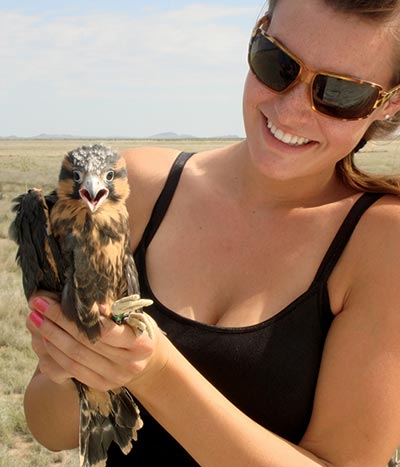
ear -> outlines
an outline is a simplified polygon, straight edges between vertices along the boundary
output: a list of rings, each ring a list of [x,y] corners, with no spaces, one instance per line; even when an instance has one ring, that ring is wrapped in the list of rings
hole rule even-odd
[[[396,113],[400,112],[400,94],[396,94],[395,96],[386,103],[384,105],[382,108],[383,119],[387,119],[387,116],[393,117]]]

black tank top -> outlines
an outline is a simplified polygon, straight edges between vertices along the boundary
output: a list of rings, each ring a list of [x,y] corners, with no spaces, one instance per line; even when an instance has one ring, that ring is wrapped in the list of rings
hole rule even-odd
[[[327,285],[327,281],[361,216],[382,194],[366,193],[357,200],[344,221],[328,250],[309,289],[273,317],[256,325],[239,328],[228,328],[203,324],[181,316],[159,302],[151,289],[146,272],[146,250],[162,221],[172,199],[185,164],[192,153],[181,153],[173,165],[164,187],[155,205],[149,222],[135,253],[135,259],[138,270],[142,296],[153,300],[154,304],[146,310],[157,322],[178,349],[210,382],[247,415],[263,426],[293,443],[298,443],[304,434],[310,419],[323,348],[333,317],[330,307]],[[115,445],[110,448],[107,466],[111,467],[153,467],[167,463],[176,467],[198,465],[185,451],[145,410],[141,408],[144,426],[138,433],[138,441],[133,443],[133,449],[127,457]]]

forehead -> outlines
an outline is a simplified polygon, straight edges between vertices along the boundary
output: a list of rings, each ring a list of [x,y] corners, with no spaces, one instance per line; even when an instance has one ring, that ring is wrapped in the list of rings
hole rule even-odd
[[[84,146],[76,149],[68,153],[67,158],[74,168],[79,170],[83,170],[99,174],[105,170],[115,165],[119,158],[118,154],[105,147],[97,145],[92,146]]]
[[[323,0],[308,0],[299,2],[298,0],[279,0],[273,14],[268,29],[268,33],[279,40],[308,66],[317,69],[339,74],[347,75],[381,84],[385,88],[390,87],[395,66],[393,61],[395,50],[394,40],[387,26],[373,21],[368,21],[353,14],[336,11],[326,5]]]

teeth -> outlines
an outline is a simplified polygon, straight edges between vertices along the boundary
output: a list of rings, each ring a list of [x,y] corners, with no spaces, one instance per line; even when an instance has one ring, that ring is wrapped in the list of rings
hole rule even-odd
[[[275,138],[287,144],[295,146],[304,145],[310,142],[310,140],[303,137],[292,135],[288,133],[284,133],[281,129],[278,128],[269,121],[268,120],[267,125],[268,127]]]

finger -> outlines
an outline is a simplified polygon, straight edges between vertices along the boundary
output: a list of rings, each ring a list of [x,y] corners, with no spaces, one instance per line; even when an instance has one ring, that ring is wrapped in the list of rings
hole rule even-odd
[[[114,381],[110,381],[109,379],[104,377],[92,369],[72,359],[58,348],[50,342],[45,344],[49,354],[59,366],[63,368],[70,373],[72,377],[92,388],[102,391],[106,391],[117,386]]]
[[[78,341],[82,342],[86,340],[87,342],[86,336],[78,328],[75,322],[67,318],[63,312],[60,303],[49,296],[40,295],[34,297],[30,300],[29,304],[33,310],[39,312],[41,316],[45,316],[47,320],[51,321],[59,327],[67,332]]]
[[[59,302],[48,296],[41,295],[37,295],[31,299],[29,303],[32,309],[40,313],[40,316],[44,316],[72,336],[78,341],[88,346],[92,346],[93,345],[88,339],[86,335],[77,327],[76,323],[65,316]],[[121,334],[119,327],[109,319],[104,317],[100,317],[100,321],[104,335],[115,333],[114,338],[108,339],[110,345],[118,346],[118,343],[132,342],[131,336],[126,336],[126,332]],[[33,318],[41,319],[33,314]]]
[[[32,302],[35,298],[40,297],[44,299],[49,301],[58,302],[60,301],[60,297],[57,293],[44,290],[37,290],[29,297],[28,302],[29,305],[31,309],[33,309]]]
[[[97,353],[92,351],[93,345],[90,348],[84,345],[71,334],[53,321],[49,320],[47,314],[45,315],[41,314],[34,310],[29,316],[29,321],[31,321],[30,327],[36,327],[36,332],[47,342],[51,342],[71,359],[84,365],[91,365],[98,366],[107,363],[105,357]]]
[[[78,363],[89,368],[98,368],[100,373],[109,375],[117,380],[125,373],[115,370],[116,364],[125,363],[130,361],[131,356],[124,355],[124,351],[107,343],[98,342],[97,345],[92,343],[77,329],[75,325],[67,320],[62,314],[60,305],[47,297],[37,296],[30,301],[34,311],[30,313],[27,325],[29,330],[52,342],[63,354],[68,355],[70,359],[68,366],[63,368],[70,374],[72,373],[71,367]],[[115,331],[118,333],[123,330],[109,320],[104,319],[105,323],[109,324],[108,332]],[[118,341],[118,337],[110,340]]]
[[[44,375],[50,380],[57,384],[61,384],[65,383],[73,377],[67,371],[58,364],[56,362],[49,354],[47,357],[40,358],[38,365],[40,372]]]
[[[59,303],[49,296],[40,296],[33,297],[30,301],[30,305],[34,310],[38,311],[73,336],[77,340],[87,345],[92,345],[83,333],[79,330],[74,322],[66,318]],[[126,349],[131,349],[135,342],[136,336],[130,327],[118,325],[109,318],[101,315],[99,319],[101,326],[101,332],[102,342],[111,346]],[[146,336],[139,336],[145,342]]]
[[[39,360],[38,365],[42,373],[55,383],[60,384],[65,382],[72,377],[68,372],[54,361],[52,357],[47,352],[44,339],[38,331],[37,328],[30,319],[27,319],[26,325],[28,329],[31,334],[31,346],[34,352],[37,356]]]
[[[101,338],[94,344],[77,328],[75,324],[64,317],[59,303],[47,297],[40,296],[32,299],[32,306],[36,309],[30,316],[30,320],[34,320],[33,324],[38,327],[40,334],[71,359],[68,366],[63,368],[70,374],[76,373],[75,364],[80,364],[87,368],[97,369],[96,373],[104,375],[116,382],[129,380],[133,373],[140,372],[144,365],[144,361],[152,355],[154,345],[145,332],[138,339],[130,327],[117,325],[109,318],[101,317]]]
[[[94,345],[89,343],[83,344],[53,322],[47,319],[44,315],[40,315],[35,311],[29,315],[34,327],[36,326],[41,337],[46,337],[45,348],[51,356],[65,371],[68,375],[73,376],[78,379],[97,388],[108,385],[108,388],[121,385],[130,379],[132,367],[121,366],[118,362],[127,360],[126,356],[119,355],[115,361],[111,360],[104,354],[104,350],[100,353],[98,348]],[[127,351],[120,351],[120,354],[126,352]],[[105,378],[101,375],[107,375]]]
[[[149,350],[153,348],[153,344],[148,334],[146,333],[141,334],[140,336],[136,335],[132,327],[125,323],[123,324],[117,324],[109,318],[104,317],[100,317],[101,331],[101,336],[100,341],[103,343],[115,348],[130,350],[134,349],[138,352],[144,352],[145,355]]]

